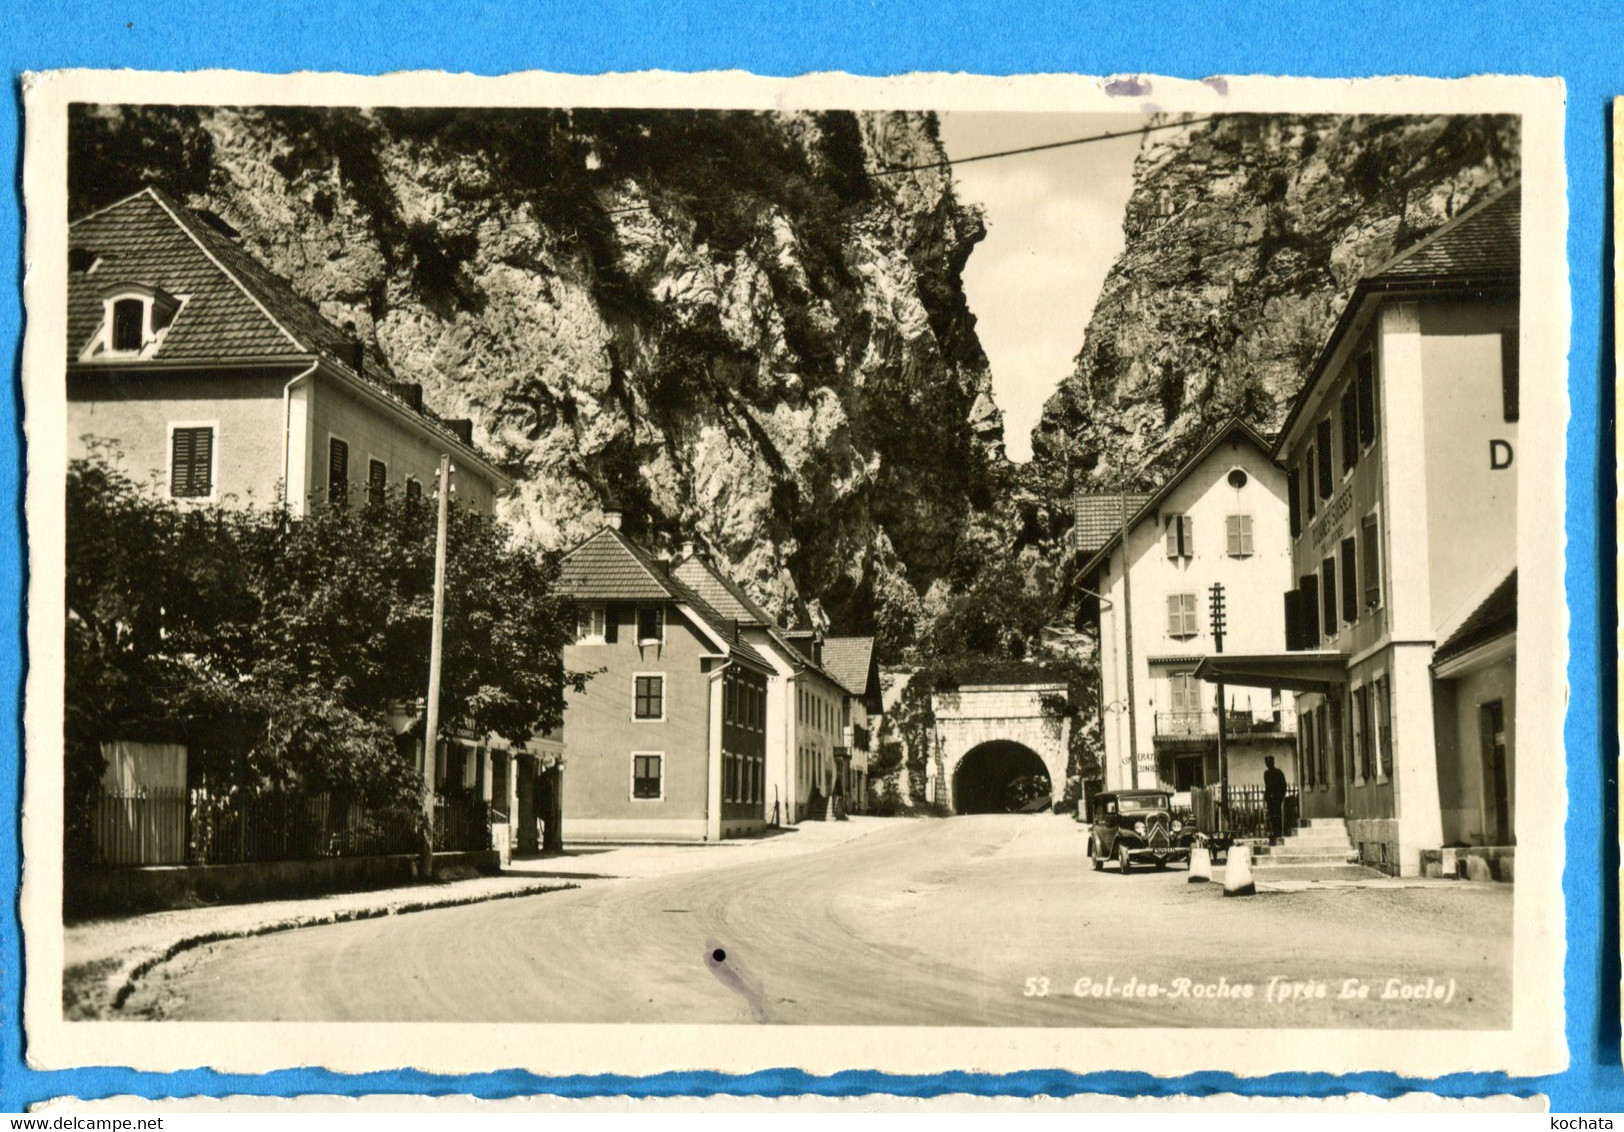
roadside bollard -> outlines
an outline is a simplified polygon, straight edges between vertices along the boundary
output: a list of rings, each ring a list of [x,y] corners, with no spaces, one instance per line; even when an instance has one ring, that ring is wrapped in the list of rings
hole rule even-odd
[[[1225,871],[1224,897],[1255,895],[1256,890],[1251,867],[1249,846],[1236,845],[1231,847],[1227,855]]]
[[[1194,846],[1191,851],[1188,867],[1187,882],[1192,883],[1205,883],[1211,881],[1211,858],[1210,851],[1204,846]]]

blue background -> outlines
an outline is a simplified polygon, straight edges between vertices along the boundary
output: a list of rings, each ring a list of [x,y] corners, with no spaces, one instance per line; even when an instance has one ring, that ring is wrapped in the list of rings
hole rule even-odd
[[[1224,72],[1341,76],[1416,74],[1450,77],[1493,72],[1560,76],[1566,80],[1572,306],[1567,510],[1571,712],[1567,725],[1567,1033],[1572,1064],[1562,1075],[1531,1080],[1469,1074],[1426,1083],[1443,1094],[1546,1093],[1557,1111],[1624,1110],[1624,1072],[1620,1066],[1614,580],[1612,338],[1608,185],[1609,102],[1624,91],[1624,5],[1591,3],[1291,3],[1012,4],[1007,0],[910,4],[856,0],[780,0],[772,5],[690,0],[536,3],[296,0],[274,6],[146,0],[13,0],[0,11],[0,49],[12,84],[14,112],[0,117],[0,158],[20,177],[21,71],[64,67],[239,68],[270,72],[325,70],[372,73],[419,68],[494,74],[537,68],[564,72],[736,68],[775,76],[830,69],[877,76],[911,71],[1153,73],[1195,78]],[[19,1012],[20,937],[13,904],[0,917],[0,1107],[9,1112],[50,1095],[431,1092],[507,1096],[545,1090],[566,1095],[817,1092],[847,1096],[877,1090],[922,1096],[957,1091],[1015,1094],[1238,1092],[1323,1095],[1355,1090],[1392,1094],[1412,1087],[1392,1075],[1295,1075],[1241,1081],[1216,1073],[1163,1081],[1141,1074],[1040,1071],[1004,1076],[889,1077],[865,1072],[815,1078],[797,1072],[548,1078],[510,1071],[452,1078],[405,1072],[351,1076],[304,1070],[249,1077],[197,1072],[158,1075],[111,1069],[42,1073],[25,1068]],[[11,344],[12,380],[0,388],[0,498],[13,501],[0,515],[0,692],[15,708],[1,734],[0,813],[18,814],[24,574],[21,491],[22,441],[18,414],[22,257],[19,190],[0,210],[0,246],[12,251],[0,297],[0,340]],[[18,872],[18,823],[0,823],[0,876],[13,885]]]

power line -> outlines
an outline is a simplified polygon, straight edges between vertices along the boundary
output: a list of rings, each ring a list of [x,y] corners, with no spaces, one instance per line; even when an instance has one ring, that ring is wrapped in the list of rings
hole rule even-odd
[[[920,165],[891,167],[870,172],[869,176],[881,176],[943,168],[951,166],[1061,148],[1142,135],[1161,130],[1181,128],[1215,120],[1216,116],[1146,126],[1140,129],[1121,132],[1108,132],[1062,141],[939,161]]]

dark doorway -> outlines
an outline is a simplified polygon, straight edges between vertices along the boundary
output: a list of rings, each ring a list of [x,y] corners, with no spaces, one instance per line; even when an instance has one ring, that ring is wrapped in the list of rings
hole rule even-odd
[[[1047,769],[1039,755],[1023,745],[1010,741],[994,741],[972,748],[960,761],[953,775],[952,794],[955,812],[962,814],[1018,812],[1052,800],[1053,788]]]

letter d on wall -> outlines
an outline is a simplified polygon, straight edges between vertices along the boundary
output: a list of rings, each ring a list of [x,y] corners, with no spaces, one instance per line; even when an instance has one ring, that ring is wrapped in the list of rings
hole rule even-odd
[[[1507,441],[1500,439],[1491,439],[1490,444],[1490,464],[1491,470],[1502,470],[1512,466],[1514,455],[1512,445]]]

